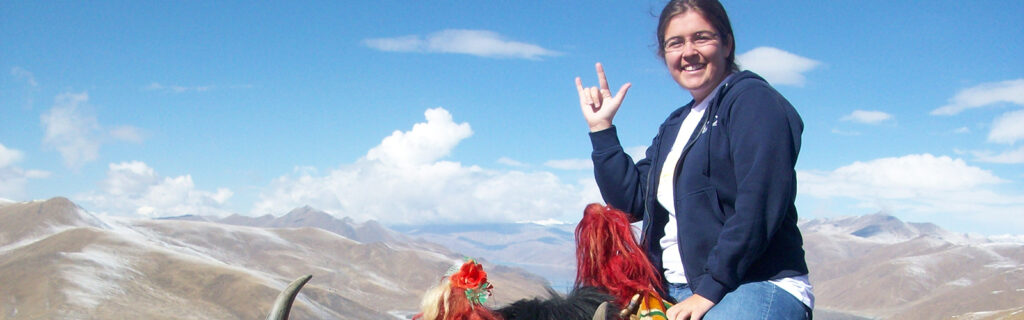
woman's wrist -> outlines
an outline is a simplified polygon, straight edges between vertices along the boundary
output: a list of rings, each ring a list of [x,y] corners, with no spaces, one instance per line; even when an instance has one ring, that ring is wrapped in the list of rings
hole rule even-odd
[[[600,131],[605,130],[611,127],[613,125],[609,122],[600,122],[602,123],[597,123],[589,125],[590,131],[591,132],[596,132]]]

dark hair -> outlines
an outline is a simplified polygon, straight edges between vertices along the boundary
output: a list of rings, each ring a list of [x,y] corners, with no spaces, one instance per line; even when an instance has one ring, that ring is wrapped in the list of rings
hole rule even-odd
[[[665,37],[665,32],[669,22],[672,18],[689,10],[694,10],[710,22],[723,41],[731,44],[731,49],[726,59],[726,70],[733,71],[738,71],[738,67],[735,61],[735,51],[736,45],[730,21],[724,8],[720,2],[716,0],[672,0],[666,4],[661,13],[657,30],[658,44],[658,54],[663,60],[665,55],[664,45]]]

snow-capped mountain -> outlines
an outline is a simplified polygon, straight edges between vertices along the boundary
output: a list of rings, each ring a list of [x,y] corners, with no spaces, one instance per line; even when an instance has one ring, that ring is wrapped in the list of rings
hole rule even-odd
[[[410,314],[417,306],[419,295],[464,255],[484,259],[497,292],[492,303],[497,306],[520,298],[543,295],[544,280],[502,265],[516,265],[547,277],[557,288],[574,277],[574,225],[529,223],[464,225],[399,226],[396,232],[373,221],[359,223],[307,207],[298,208],[282,216],[216,218],[188,216],[154,220],[120,219],[94,216],[63,197],[42,201],[0,204],[0,319],[69,318],[176,318],[254,319],[264,317],[278,291],[303,273],[315,275],[301,292],[292,313],[293,319],[378,319]],[[1022,319],[1024,313],[1024,235],[986,236],[958,234],[927,223],[908,223],[883,213],[865,216],[809,220],[800,223],[816,298],[816,319]]]
[[[961,234],[945,230],[931,223],[907,223],[885,213],[864,216],[810,220],[800,223],[810,274],[816,297],[816,319],[942,319],[960,315],[962,319],[1001,319],[1017,310],[1020,317],[1024,314],[1024,252],[1022,237],[1013,235],[990,237]],[[574,225],[500,224],[477,225],[440,225],[396,228],[412,236],[443,244],[456,251],[507,263],[516,263],[526,269],[543,274],[555,285],[566,281],[571,282],[574,276]],[[555,271],[545,272],[542,266]]]
[[[395,246],[385,242],[363,243],[320,228],[263,228],[231,225],[206,221],[118,219],[94,216],[63,197],[44,201],[9,204],[0,208],[0,319],[104,319],[119,318],[166,319],[264,319],[277,293],[291,281],[305,274],[312,274],[313,278],[301,291],[291,313],[292,319],[383,319],[411,313],[417,308],[421,294],[440,279],[446,270],[462,258],[448,251],[435,251]],[[516,269],[488,264],[488,272],[498,294],[489,302],[498,305],[522,298],[544,294],[544,281]]]
[[[986,237],[953,233],[928,223],[906,223],[884,213],[859,217],[811,220],[800,224],[818,306],[828,309],[866,316],[893,319],[937,319],[969,314],[975,319],[987,312],[994,312],[1024,306],[1024,244],[1015,237]]]

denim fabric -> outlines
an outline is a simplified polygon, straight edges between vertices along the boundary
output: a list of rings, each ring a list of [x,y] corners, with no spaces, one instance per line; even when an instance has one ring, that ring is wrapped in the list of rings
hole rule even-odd
[[[790,293],[767,281],[742,284],[734,291],[726,294],[723,299],[710,310],[702,319],[708,320],[757,319],[811,319],[811,310]],[[670,296],[677,301],[681,301],[693,295],[692,291],[687,284],[669,284],[668,291]]]

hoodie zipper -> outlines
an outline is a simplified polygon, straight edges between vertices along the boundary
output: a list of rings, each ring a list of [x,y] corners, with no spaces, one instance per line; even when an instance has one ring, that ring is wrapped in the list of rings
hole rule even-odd
[[[683,152],[680,156],[680,161],[673,170],[678,171],[680,165],[692,146],[700,135],[705,133],[706,130],[710,130],[709,123],[712,115],[716,112],[714,107],[721,103],[722,98],[729,87],[730,83],[726,82],[715,97],[716,100],[709,104],[704,116],[702,127],[695,136],[690,139],[684,147]],[[645,247],[650,245],[649,233],[653,220],[653,214],[649,209],[654,200],[649,197],[653,183],[653,177],[658,175],[648,171],[647,184],[645,187],[645,199],[643,202],[643,209],[645,221],[643,228],[641,235]],[[660,146],[664,139],[659,139],[657,145],[655,145],[655,157],[660,158]],[[708,168],[705,169],[705,175],[710,177],[710,143],[709,141],[708,160]],[[659,135],[664,136],[664,124],[659,131]],[[715,114],[715,121],[717,122],[718,118]],[[678,172],[674,172],[673,174],[674,178]],[[663,166],[660,170],[664,170]]]

